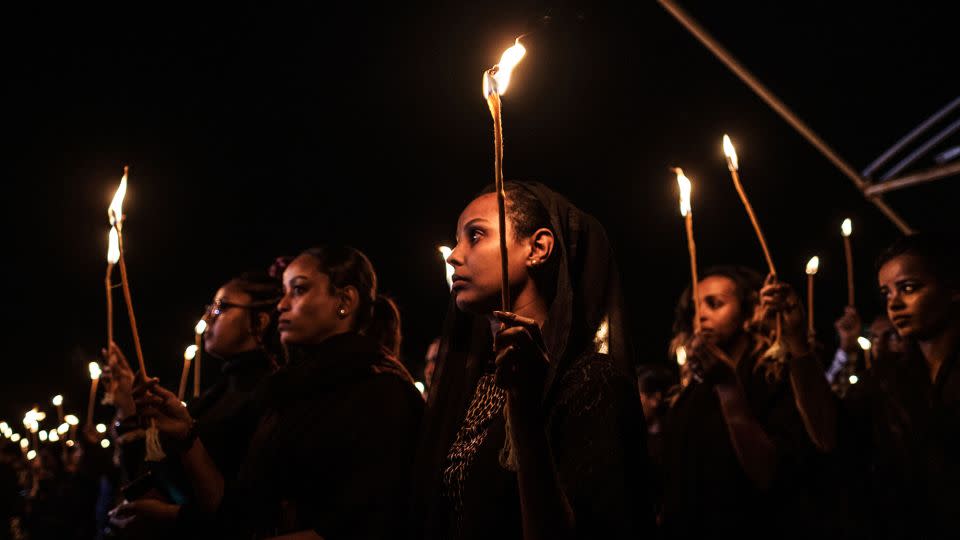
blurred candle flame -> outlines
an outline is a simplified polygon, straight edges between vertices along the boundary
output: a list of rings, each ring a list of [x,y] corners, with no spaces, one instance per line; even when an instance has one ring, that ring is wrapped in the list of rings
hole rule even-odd
[[[846,218],[842,223],[841,228],[842,235],[845,237],[851,236],[852,232],[852,221],[850,218]]]

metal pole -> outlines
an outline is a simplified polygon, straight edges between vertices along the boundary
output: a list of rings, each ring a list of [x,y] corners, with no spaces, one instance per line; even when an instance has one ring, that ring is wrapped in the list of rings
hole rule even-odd
[[[886,192],[947,177],[956,174],[960,174],[960,162],[941,166],[914,174],[889,180],[869,187],[865,190],[865,194],[869,197],[876,196]]]
[[[942,119],[960,105],[960,97],[957,97],[904,137],[868,166],[861,174],[865,177],[870,177],[891,158],[898,153],[906,146],[910,144],[920,135]]]
[[[856,187],[863,193],[868,184],[859,174],[802,121],[781,101],[765,87],[693,19],[685,12],[670,0],[657,0],[661,5],[722,62],[785,120],[853,182]],[[875,197],[866,198],[873,204],[904,234],[912,232],[908,224],[881,200]]]
[[[880,178],[882,182],[891,179],[950,136],[960,129],[960,119],[957,119],[935,135],[929,140],[894,166]]]

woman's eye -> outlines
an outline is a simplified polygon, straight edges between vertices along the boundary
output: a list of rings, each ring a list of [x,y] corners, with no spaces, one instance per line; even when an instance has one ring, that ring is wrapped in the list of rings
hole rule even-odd
[[[475,244],[479,240],[482,235],[482,231],[478,229],[473,229],[469,231],[468,236],[471,244]]]
[[[307,288],[301,285],[297,285],[292,287],[292,290],[295,295],[301,295],[305,293]]]

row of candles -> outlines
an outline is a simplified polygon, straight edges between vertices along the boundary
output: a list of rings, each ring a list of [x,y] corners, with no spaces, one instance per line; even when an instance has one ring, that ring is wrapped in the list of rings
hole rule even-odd
[[[57,443],[63,441],[64,447],[74,447],[76,443],[76,431],[80,421],[75,414],[65,414],[63,406],[64,399],[62,395],[57,395],[51,400],[57,411],[57,426],[49,429],[41,429],[41,424],[47,417],[46,413],[40,410],[36,406],[25,414],[22,421],[25,431],[30,435],[24,436],[17,432],[7,421],[0,421],[0,435],[18,445],[30,460],[34,459],[41,443]],[[107,429],[105,424],[97,424],[93,426],[88,422],[98,434],[104,435]],[[101,438],[100,445],[104,448],[109,448],[111,442],[106,438]]]

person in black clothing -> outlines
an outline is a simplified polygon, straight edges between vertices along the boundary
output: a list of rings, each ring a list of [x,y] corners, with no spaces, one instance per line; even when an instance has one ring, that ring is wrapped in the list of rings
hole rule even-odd
[[[279,347],[275,306],[282,295],[281,281],[263,272],[247,272],[229,281],[217,290],[212,304],[207,307],[204,317],[208,324],[204,337],[204,351],[210,357],[220,360],[220,374],[201,396],[189,403],[190,415],[197,420],[196,429],[212,459],[225,478],[231,479],[236,477],[258,419],[253,402],[256,389],[275,369]],[[118,508],[112,521],[114,527],[127,529],[129,536],[136,536],[136,529],[172,527],[180,515],[200,527],[196,519],[196,504],[191,502],[192,496],[181,498],[180,493],[191,493],[190,478],[184,478],[181,468],[172,457],[163,469],[162,486],[168,486],[164,499],[149,497],[125,503]],[[133,379],[128,362],[120,350],[114,347],[113,370],[118,380],[115,402],[125,403],[133,399],[129,385],[119,381]],[[123,412],[131,407],[121,407],[118,415],[121,427],[125,425]],[[200,491],[204,488],[195,487],[191,491]]]
[[[695,380],[681,391],[667,416],[664,440],[664,487],[662,529],[665,538],[701,538],[709,536],[799,536],[828,526],[828,522],[808,503],[816,486],[809,473],[817,468],[818,451],[831,451],[835,445],[835,411],[820,363],[808,353],[802,311],[792,290],[770,278],[762,290],[759,274],[743,267],[719,267],[705,271],[699,285],[701,330],[686,343],[687,359]],[[756,323],[770,320],[778,312],[782,318],[781,350],[786,359],[765,354],[770,348],[767,330]],[[693,309],[687,291],[678,306],[677,333],[691,333]]]
[[[644,426],[623,324],[622,298],[614,258],[601,224],[541,184],[511,182],[507,184],[507,234],[511,312],[500,312],[500,265],[497,200],[491,192],[475,198],[461,214],[456,229],[457,245],[446,261],[454,267],[451,308],[442,338],[419,451],[415,491],[415,538],[488,539],[635,538],[652,531]]]
[[[280,337],[288,353],[288,363],[269,379],[257,397],[258,423],[236,481],[224,478],[211,461],[202,436],[198,437],[189,414],[172,393],[153,385],[142,401],[147,415],[157,419],[159,429],[183,449],[183,460],[196,485],[206,488],[197,498],[204,509],[218,511],[216,538],[263,538],[282,535],[286,538],[371,538],[404,537],[411,466],[423,402],[409,374],[398,360],[400,341],[400,314],[391,300],[377,293],[377,278],[367,257],[350,247],[329,246],[308,250],[293,260],[283,273],[284,294],[278,304]]]
[[[867,384],[850,404],[851,414],[867,446],[861,448],[859,455],[867,467],[867,480],[862,498],[866,505],[862,512],[864,536],[897,538],[910,537],[953,537],[960,527],[960,423],[960,263],[953,240],[919,233],[897,241],[880,256],[877,267],[879,291],[885,302],[887,315],[901,338],[902,354],[890,346],[875,357]]]

